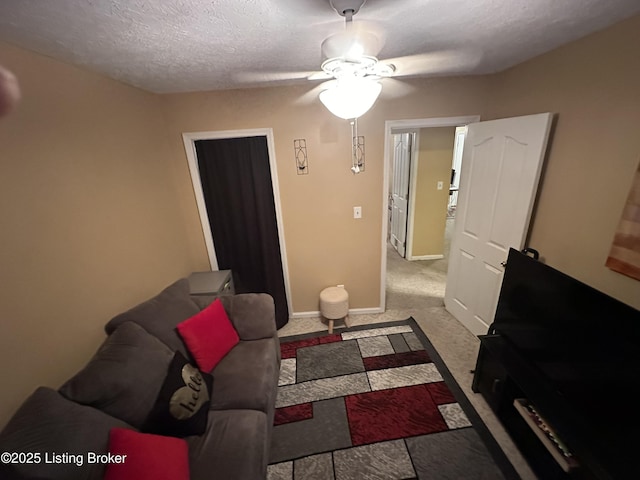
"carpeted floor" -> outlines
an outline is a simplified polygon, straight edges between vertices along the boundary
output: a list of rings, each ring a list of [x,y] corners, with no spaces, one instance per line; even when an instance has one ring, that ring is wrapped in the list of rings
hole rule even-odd
[[[352,328],[332,335],[320,334],[281,338],[282,364],[268,478],[272,480],[331,479],[490,479],[519,478],[427,338],[411,317],[404,321]]]

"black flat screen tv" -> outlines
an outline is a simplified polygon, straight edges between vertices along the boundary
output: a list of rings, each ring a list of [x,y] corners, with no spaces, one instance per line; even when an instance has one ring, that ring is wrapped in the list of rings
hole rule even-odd
[[[502,336],[537,372],[557,395],[566,412],[570,411],[573,419],[578,419],[592,438],[586,440],[600,445],[604,463],[613,471],[640,471],[640,459],[636,459],[640,426],[640,398],[637,393],[640,382],[640,311],[593,288],[523,253],[510,249],[495,318],[489,332]]]

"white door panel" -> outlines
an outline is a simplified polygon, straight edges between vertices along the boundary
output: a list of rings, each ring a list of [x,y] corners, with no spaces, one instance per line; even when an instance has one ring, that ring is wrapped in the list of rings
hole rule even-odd
[[[509,248],[522,249],[527,235],[530,217],[535,199],[551,121],[551,114],[539,114],[529,116],[483,122],[469,125],[463,155],[460,190],[452,243],[445,299],[446,308],[475,334],[485,334],[493,320],[504,269],[502,262],[506,260]]]
[[[391,228],[391,243],[401,256],[405,258],[406,252],[406,244],[408,213],[409,193],[409,188],[412,133],[394,134],[394,140],[395,142],[394,149],[392,191]]]

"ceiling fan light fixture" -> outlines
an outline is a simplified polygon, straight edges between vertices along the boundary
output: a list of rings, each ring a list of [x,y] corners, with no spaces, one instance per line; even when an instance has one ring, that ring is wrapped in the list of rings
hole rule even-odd
[[[363,56],[375,57],[382,48],[382,39],[372,32],[360,29],[352,28],[343,31],[330,36],[323,41],[321,45],[321,53],[323,58],[344,57],[352,61],[357,61]]]
[[[348,60],[342,57],[329,58],[322,63],[321,68],[325,73],[333,77],[338,78],[345,76],[364,76],[375,67],[378,61],[375,57],[366,56],[362,56],[357,60]]]
[[[344,119],[349,119],[358,118],[369,110],[373,105],[381,92],[382,86],[379,82],[369,79],[354,76],[352,77],[342,77],[331,87],[323,91],[319,95],[319,99],[332,114]]]

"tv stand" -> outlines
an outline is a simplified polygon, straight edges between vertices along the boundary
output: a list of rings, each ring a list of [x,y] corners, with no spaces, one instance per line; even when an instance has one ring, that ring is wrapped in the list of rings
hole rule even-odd
[[[600,478],[586,473],[590,470],[602,470],[598,465],[585,464],[578,458],[593,459],[589,445],[584,445],[575,434],[569,433],[572,448],[566,447],[572,456],[563,455],[553,441],[539,426],[535,426],[525,416],[524,409],[526,405],[532,406],[545,421],[546,425],[555,432],[556,439],[566,446],[567,422],[571,420],[572,412],[556,398],[548,383],[500,335],[481,336],[481,345],[472,387],[474,392],[481,393],[525,457],[533,470],[542,479],[567,479]],[[601,478],[610,478],[601,474]],[[571,427],[569,432],[576,432]],[[547,437],[546,441],[539,437]]]

